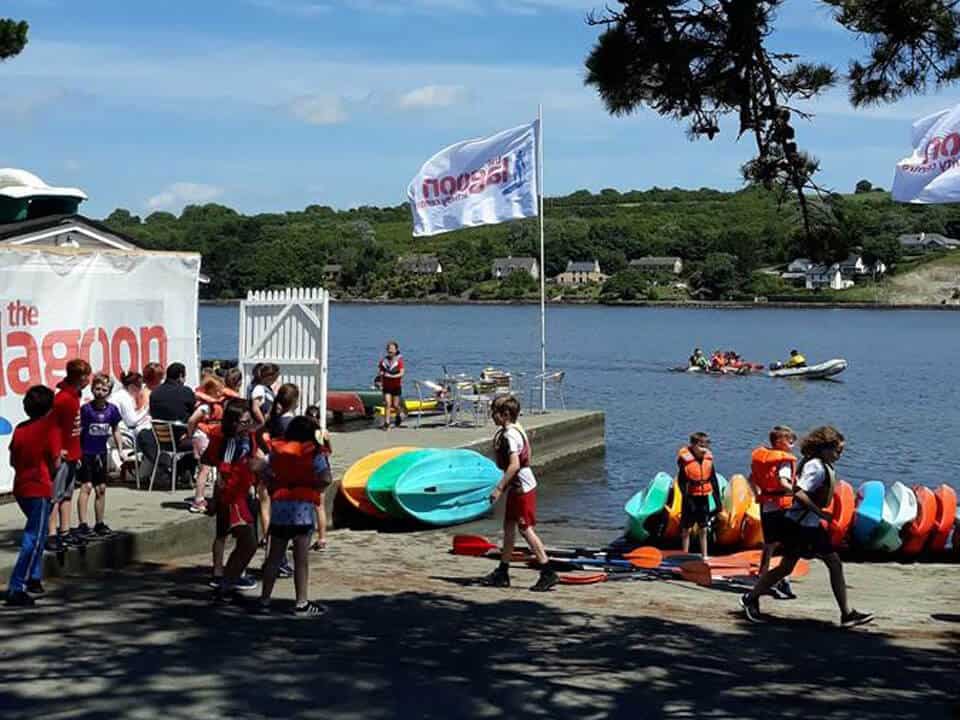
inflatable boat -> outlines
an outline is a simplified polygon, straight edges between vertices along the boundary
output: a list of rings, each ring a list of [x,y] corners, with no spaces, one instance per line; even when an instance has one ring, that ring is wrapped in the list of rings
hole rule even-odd
[[[769,377],[782,378],[815,379],[829,378],[842,372],[847,368],[848,364],[846,360],[837,358],[816,365],[792,368],[772,366],[768,373]]]

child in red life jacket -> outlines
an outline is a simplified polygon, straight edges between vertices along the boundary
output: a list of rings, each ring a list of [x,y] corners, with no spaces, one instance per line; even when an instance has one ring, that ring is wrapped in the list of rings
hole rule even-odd
[[[517,528],[535,555],[540,571],[539,579],[530,589],[537,592],[548,591],[560,581],[550,564],[543,544],[534,529],[536,522],[536,490],[537,482],[530,466],[530,443],[525,433],[516,423],[520,410],[519,402],[513,396],[500,396],[492,403],[491,414],[494,421],[500,428],[494,437],[494,448],[497,464],[504,473],[489,497],[491,504],[495,504],[503,492],[507,492],[507,503],[504,516],[503,539],[500,565],[484,579],[485,584],[494,587],[509,587],[508,564],[512,555]]]
[[[683,553],[689,552],[690,534],[694,525],[698,525],[701,553],[705,560],[708,556],[708,535],[713,519],[720,509],[719,485],[710,447],[710,438],[706,433],[696,432],[690,436],[688,445],[681,448],[678,452],[678,483],[683,499],[681,510],[681,537]],[[710,497],[714,498],[714,510],[710,509]]]
[[[402,382],[405,371],[403,358],[400,353],[398,343],[392,340],[387,343],[385,356],[379,361],[377,378],[383,394],[384,404],[384,421],[383,430],[390,430],[391,414],[395,412],[394,420],[397,426],[401,424],[402,404]]]
[[[319,427],[311,417],[298,416],[290,420],[282,439],[271,439],[269,456],[261,471],[271,496],[271,514],[269,554],[264,564],[262,590],[259,611],[269,613],[272,590],[288,543],[293,540],[295,599],[294,615],[298,617],[315,617],[326,613],[326,607],[308,600],[309,565],[308,556],[310,541],[314,528],[315,506],[322,501],[322,491],[332,482],[328,457],[330,449],[326,435],[318,439]]]
[[[760,576],[767,571],[772,554],[781,544],[784,538],[786,511],[792,506],[796,479],[797,459],[791,452],[797,436],[788,426],[775,426],[769,434],[769,447],[758,447],[752,452],[750,482],[760,504],[764,543],[759,572]],[[796,597],[787,577],[769,590],[776,599],[792,599]]]
[[[42,577],[44,545],[48,530],[48,521],[53,493],[53,476],[61,461],[61,432],[51,415],[54,399],[54,392],[41,384],[30,388],[23,397],[23,407],[28,419],[16,426],[10,444],[10,461],[14,471],[14,498],[26,518],[19,554],[10,577],[6,601],[7,606],[29,607],[34,605],[33,595],[43,594]]]
[[[196,479],[195,496],[189,508],[191,513],[202,513],[207,511],[207,503],[205,495],[206,479],[211,467],[201,461],[209,442],[209,432],[222,421],[224,410],[224,383],[214,373],[209,373],[204,376],[202,383],[195,391],[196,405],[193,413],[188,420],[188,434],[191,438],[195,457],[201,462]]]
[[[257,479],[252,464],[258,452],[252,434],[255,422],[248,403],[240,400],[232,400],[226,405],[219,425],[210,428],[208,445],[202,459],[203,463],[218,469],[218,477],[214,497],[216,520],[216,534],[212,549],[214,582],[218,599],[223,599],[236,592],[251,592],[257,589],[257,583],[243,574],[256,552],[257,547],[253,516],[250,509],[249,494]],[[237,543],[225,566],[223,560],[226,538],[232,535]]]

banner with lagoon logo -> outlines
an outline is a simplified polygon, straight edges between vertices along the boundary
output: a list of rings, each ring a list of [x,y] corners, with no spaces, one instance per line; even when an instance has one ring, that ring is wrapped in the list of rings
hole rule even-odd
[[[413,236],[429,236],[464,228],[538,216],[537,150],[538,120],[529,124],[506,130],[488,138],[468,140],[449,146],[432,157],[423,165],[408,187],[408,197],[413,212]]]
[[[953,203],[960,201],[960,105],[918,119],[912,126],[913,154],[897,163],[892,191],[893,201],[923,204]]]

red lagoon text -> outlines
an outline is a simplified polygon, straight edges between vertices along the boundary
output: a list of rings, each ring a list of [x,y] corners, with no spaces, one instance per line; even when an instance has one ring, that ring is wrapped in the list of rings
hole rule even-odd
[[[82,329],[58,329],[40,334],[35,326],[39,323],[40,314],[37,307],[17,300],[9,303],[3,309],[4,326],[0,332],[0,398],[8,394],[23,395],[32,385],[41,384],[54,387],[64,375],[67,362],[78,357],[88,361],[96,372],[102,372],[117,377],[130,370],[138,370],[148,362],[158,362],[165,367],[167,363],[168,338],[163,326],[145,326],[137,327],[119,326],[112,329],[97,327]]]
[[[455,176],[449,175],[439,178],[428,177],[423,179],[421,189],[422,199],[417,202],[417,207],[445,206],[483,192],[491,186],[508,184],[510,177],[510,157],[499,157],[489,161],[481,168]]]

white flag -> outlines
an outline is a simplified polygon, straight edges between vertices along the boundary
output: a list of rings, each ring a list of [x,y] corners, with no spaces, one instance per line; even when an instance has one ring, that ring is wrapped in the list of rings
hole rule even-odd
[[[413,218],[414,236],[430,236],[466,227],[498,223],[538,215],[537,159],[536,154],[538,121],[505,131],[488,138],[464,141],[446,148],[429,159],[410,183],[408,192]]]
[[[893,201],[917,203],[945,203],[960,202],[960,105],[918,119],[912,126],[913,154],[897,164],[893,184],[892,195]]]

